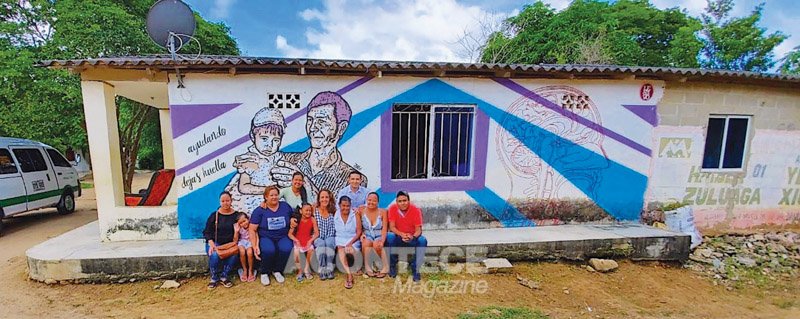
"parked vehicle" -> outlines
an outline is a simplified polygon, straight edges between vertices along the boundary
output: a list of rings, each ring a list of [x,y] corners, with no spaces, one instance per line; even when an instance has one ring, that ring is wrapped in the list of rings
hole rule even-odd
[[[36,209],[50,207],[56,207],[59,214],[68,214],[75,211],[75,197],[82,195],[77,171],[65,158],[61,153],[49,146],[39,142],[18,138],[0,137],[0,235],[4,226],[1,219]]]

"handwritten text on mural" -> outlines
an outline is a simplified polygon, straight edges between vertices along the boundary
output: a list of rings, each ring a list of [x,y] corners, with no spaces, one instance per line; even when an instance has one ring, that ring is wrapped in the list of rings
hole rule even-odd
[[[198,155],[201,148],[207,145],[215,140],[220,138],[226,135],[226,129],[220,126],[218,126],[216,130],[209,133],[203,133],[202,139],[198,141],[191,145],[189,145],[187,149],[188,153]]]

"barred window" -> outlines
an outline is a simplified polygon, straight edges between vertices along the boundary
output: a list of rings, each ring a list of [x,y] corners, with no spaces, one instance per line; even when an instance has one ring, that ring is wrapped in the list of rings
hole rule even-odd
[[[392,179],[418,179],[463,178],[472,177],[472,166],[473,130],[475,118],[475,105],[468,105],[397,104],[392,107]]]
[[[296,108],[301,108],[300,98],[300,94],[296,93],[268,93],[267,99],[269,108],[289,109]]]

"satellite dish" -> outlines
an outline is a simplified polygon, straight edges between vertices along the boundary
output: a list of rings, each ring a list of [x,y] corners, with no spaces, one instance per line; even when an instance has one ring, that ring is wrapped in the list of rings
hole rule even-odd
[[[147,16],[146,25],[148,35],[156,44],[169,50],[174,59],[176,53],[182,45],[189,42],[191,37],[194,33],[196,26],[194,14],[190,7],[180,0],[159,0],[150,9]]]

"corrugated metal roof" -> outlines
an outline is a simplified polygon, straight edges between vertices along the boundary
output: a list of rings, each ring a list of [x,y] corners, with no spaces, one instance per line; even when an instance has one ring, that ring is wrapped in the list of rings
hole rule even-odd
[[[65,68],[82,70],[86,68],[103,67],[129,69],[160,69],[167,70],[178,67],[184,72],[202,71],[206,72],[212,69],[234,68],[261,73],[284,72],[288,69],[303,69],[303,71],[319,71],[388,72],[392,74],[407,74],[418,75],[423,71],[444,72],[449,76],[479,76],[483,73],[503,73],[508,72],[507,77],[519,77],[553,75],[557,77],[580,78],[595,75],[631,75],[676,80],[713,80],[717,81],[778,83],[795,87],[800,83],[800,76],[792,75],[737,71],[687,68],[627,66],[609,65],[549,64],[462,63],[458,62],[432,62],[316,59],[256,57],[204,55],[195,58],[179,57],[176,61],[165,55],[111,57],[92,59],[57,60],[46,60],[39,63],[40,67]]]

